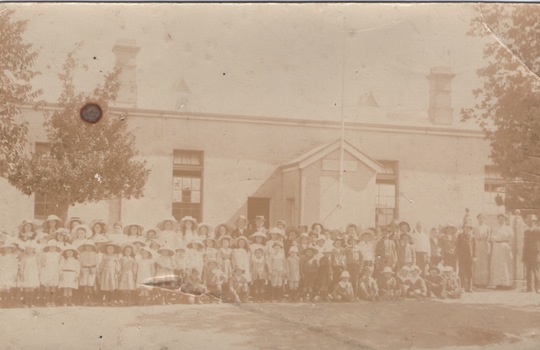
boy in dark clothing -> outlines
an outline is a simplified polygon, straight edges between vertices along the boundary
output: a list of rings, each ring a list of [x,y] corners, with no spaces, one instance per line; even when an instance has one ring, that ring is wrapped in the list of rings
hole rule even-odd
[[[446,281],[440,273],[440,269],[436,266],[431,266],[429,269],[429,274],[425,277],[425,281],[427,286],[428,297],[434,296],[440,299],[446,299],[446,290],[445,292],[446,285]]]
[[[459,266],[459,274],[462,286],[466,292],[472,292],[472,282],[473,264],[476,260],[476,247],[474,238],[472,235],[472,226],[470,221],[464,223],[463,228],[463,232],[458,235],[456,245],[456,254]]]

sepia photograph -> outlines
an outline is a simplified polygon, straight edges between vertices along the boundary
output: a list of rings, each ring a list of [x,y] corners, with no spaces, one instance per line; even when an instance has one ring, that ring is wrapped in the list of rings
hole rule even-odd
[[[540,349],[540,6],[536,4],[484,3],[0,3],[0,335],[2,349],[522,349]]]

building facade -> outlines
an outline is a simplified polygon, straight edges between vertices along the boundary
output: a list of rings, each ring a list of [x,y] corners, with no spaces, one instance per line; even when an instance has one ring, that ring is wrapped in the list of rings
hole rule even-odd
[[[451,71],[445,68],[433,68],[427,77],[430,85],[429,117],[420,122],[405,123],[391,120],[347,121],[342,135],[341,122],[186,112],[177,110],[149,110],[136,107],[135,58],[138,51],[133,41],[122,41],[114,48],[119,64],[124,68],[122,90],[114,113],[123,113],[131,130],[135,133],[141,159],[145,159],[151,172],[142,198],[135,200],[114,199],[95,204],[77,205],[69,209],[69,215],[77,215],[87,219],[102,218],[110,221],[138,222],[147,227],[172,214],[179,219],[188,214],[208,223],[233,222],[240,213],[252,219],[257,215],[264,215],[271,226],[280,218],[292,226],[320,222],[331,228],[344,228],[349,222],[360,224],[364,227],[387,223],[396,218],[413,222],[422,221],[426,227],[434,227],[451,221],[456,224],[463,217],[465,208],[493,215],[504,211],[504,207],[495,205],[495,197],[504,195],[504,184],[489,161],[489,145],[480,130],[456,126],[451,103]],[[29,216],[40,220],[54,211],[54,203],[42,195],[24,196],[0,178],[0,225],[12,227]],[[26,107],[21,118],[29,122],[29,144],[37,149],[46,145],[42,113]],[[178,94],[190,92],[184,81]]]

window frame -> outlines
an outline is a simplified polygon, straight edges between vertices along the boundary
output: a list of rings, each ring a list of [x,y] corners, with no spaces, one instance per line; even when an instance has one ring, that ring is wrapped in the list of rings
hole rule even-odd
[[[171,183],[171,213],[174,217],[175,211],[180,213],[188,211],[190,216],[194,216],[200,223],[203,219],[204,215],[203,211],[204,195],[204,151],[199,150],[179,149],[173,149],[172,161],[173,165]],[[174,200],[174,181],[175,177],[191,177],[200,178],[200,199],[198,203],[176,202]],[[181,154],[197,155],[199,159],[199,164],[191,164],[176,162],[177,159],[182,158]],[[193,211],[198,211],[198,215],[193,215]],[[181,217],[176,219],[180,221]],[[185,205],[185,209],[181,207]],[[186,215],[180,214],[182,216]]]
[[[379,210],[384,210],[393,209],[392,220],[399,218],[399,162],[391,160],[376,160],[383,166],[383,170],[389,169],[393,170],[391,172],[385,171],[376,174],[376,185],[375,208],[375,221],[376,225],[379,225],[378,218]],[[378,206],[379,200],[379,188],[378,186],[384,184],[394,185],[394,208],[383,208]],[[386,216],[389,214],[379,214]]]

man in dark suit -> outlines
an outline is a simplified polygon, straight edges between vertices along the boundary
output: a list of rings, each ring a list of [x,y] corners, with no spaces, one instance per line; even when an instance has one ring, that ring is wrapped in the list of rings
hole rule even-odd
[[[240,215],[237,219],[235,225],[236,223],[236,226],[234,230],[233,230],[231,234],[234,239],[235,239],[241,236],[248,237],[248,231],[247,226],[248,222],[247,218],[243,215]]]
[[[540,227],[537,225],[538,221],[536,215],[530,213],[526,218],[526,222],[527,226],[524,233],[523,250],[523,261],[526,271],[527,292],[532,292],[534,288],[535,292],[540,294]]]
[[[463,225],[463,231],[458,235],[456,243],[456,252],[459,268],[459,274],[462,286],[466,292],[472,292],[472,285],[473,265],[476,260],[476,250],[475,241],[472,232],[473,227],[469,218]]]

